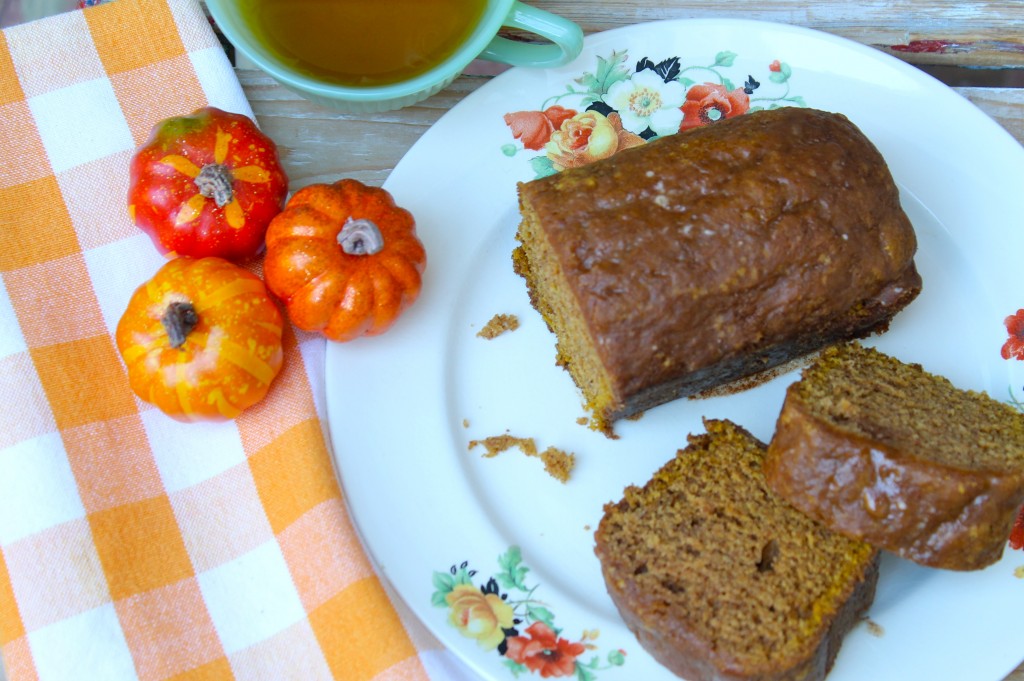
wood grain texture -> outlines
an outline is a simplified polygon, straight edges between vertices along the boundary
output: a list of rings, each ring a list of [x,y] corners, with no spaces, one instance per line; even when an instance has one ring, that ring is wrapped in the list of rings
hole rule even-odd
[[[998,65],[1024,65],[1024,4],[1019,0],[988,1],[940,0],[875,0],[860,2],[833,0],[762,0],[754,4],[746,0],[659,0],[655,2],[628,0],[581,2],[574,0],[531,0],[531,4],[565,16],[577,22],[589,33],[641,22],[685,18],[746,18],[797,25],[821,30],[891,51],[892,46],[920,45],[924,41],[941,41],[950,45],[945,53],[892,51],[911,62],[947,62]]]
[[[490,79],[483,76],[463,76],[439,94],[415,106],[398,111],[378,114],[349,114],[332,111],[314,105],[281,86],[260,71],[238,70],[239,79],[261,126],[279,145],[283,163],[295,189],[316,182],[331,182],[342,177],[351,177],[370,184],[381,185],[409,147],[449,109]],[[953,88],[1002,126],[1024,145],[1024,88]]]

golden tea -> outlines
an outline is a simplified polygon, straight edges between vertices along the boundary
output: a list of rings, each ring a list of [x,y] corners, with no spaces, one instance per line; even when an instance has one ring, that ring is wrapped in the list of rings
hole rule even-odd
[[[350,86],[376,86],[397,83],[425,72],[448,58],[470,36],[486,5],[486,0],[239,0],[241,15],[258,41],[272,54],[310,77],[336,84]]]

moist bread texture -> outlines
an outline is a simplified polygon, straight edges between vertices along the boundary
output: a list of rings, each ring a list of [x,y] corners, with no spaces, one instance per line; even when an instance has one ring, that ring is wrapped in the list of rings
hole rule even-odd
[[[1024,504],[1024,414],[981,393],[957,389],[949,380],[857,343],[847,343],[825,350],[788,389],[764,467],[770,488],[795,506],[836,531],[864,540],[926,566],[958,570],[982,569],[1002,557],[1018,509]]]
[[[680,396],[690,395],[763,371],[840,339],[858,338],[886,329],[891,318],[919,294],[921,281],[913,262],[917,244],[913,228],[901,208],[897,188],[880,153],[855,125],[841,115],[803,108],[785,108],[752,113],[660,139],[594,163],[519,185],[521,219],[513,261],[515,270],[525,278],[531,301],[557,337],[557,363],[566,368],[583,394],[593,427],[613,436],[613,422]]]
[[[844,637],[873,601],[878,572],[878,551],[870,545],[835,534],[775,496],[766,485],[761,468],[766,446],[730,421],[705,420],[706,433],[689,436],[689,445],[661,468],[643,487],[628,486],[621,501],[607,504],[595,536],[595,548],[610,595],[622,617],[644,648],[669,670],[691,681],[730,680],[821,680],[829,672]]]

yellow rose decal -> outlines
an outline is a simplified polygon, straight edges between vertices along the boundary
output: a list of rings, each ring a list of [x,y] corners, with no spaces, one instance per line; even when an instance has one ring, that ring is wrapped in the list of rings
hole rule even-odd
[[[526,582],[531,569],[524,564],[519,546],[511,546],[498,557],[499,572],[479,580],[480,586],[473,585],[478,573],[467,561],[451,565],[446,571],[434,571],[432,581],[435,589],[431,595],[431,604],[447,611],[448,621],[466,637],[475,639],[481,648],[502,658],[502,663],[517,679],[523,674],[536,675],[543,679],[562,677],[596,681],[598,672],[622,666],[626,663],[626,650],[614,649],[607,652],[603,660],[597,654],[581,657],[588,651],[598,651],[596,643],[599,633],[598,629],[585,629],[580,640],[564,638],[562,629],[555,625],[555,614],[534,595],[540,586]],[[516,598],[510,598],[511,592],[516,592]]]
[[[483,594],[480,589],[468,584],[458,584],[444,597],[451,609],[449,620],[464,636],[475,639],[483,650],[492,650],[498,647],[506,637],[503,630],[513,627],[513,609],[496,594],[492,593]]]
[[[555,170],[577,167],[611,156],[619,150],[644,144],[644,140],[637,135],[623,129],[619,115],[612,112],[608,117],[596,111],[585,111],[563,122],[560,128],[552,133],[551,137],[545,148],[545,152],[552,162]]]

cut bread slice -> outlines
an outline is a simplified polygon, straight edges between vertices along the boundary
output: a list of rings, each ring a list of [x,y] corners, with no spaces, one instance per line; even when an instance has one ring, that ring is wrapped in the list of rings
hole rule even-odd
[[[1024,504],[1024,414],[981,393],[957,389],[949,380],[857,343],[847,343],[828,349],[789,387],[765,464],[766,479],[775,492],[831,529],[866,541],[924,565],[959,570],[979,569],[997,561],[1003,553],[1018,509]]]
[[[761,470],[766,445],[730,421],[706,420],[707,433],[689,437],[689,445],[666,464],[643,487],[627,486],[622,500],[608,504],[595,536],[598,556],[609,593],[622,616],[645,649],[672,672],[692,681],[716,679],[801,679],[807,681],[823,678],[831,667],[845,635],[872,602],[877,578],[877,551],[870,545],[835,534],[770,493]]]

